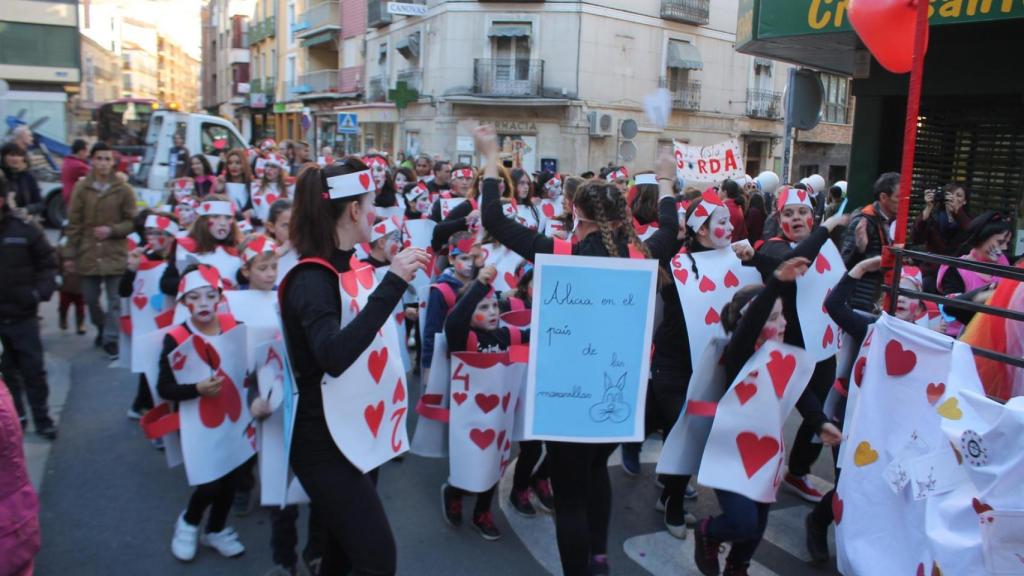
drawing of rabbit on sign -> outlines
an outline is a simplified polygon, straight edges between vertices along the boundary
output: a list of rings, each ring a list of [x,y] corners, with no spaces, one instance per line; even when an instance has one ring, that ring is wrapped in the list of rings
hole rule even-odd
[[[597,423],[609,421],[616,423],[621,423],[627,420],[632,413],[631,406],[623,400],[623,395],[627,373],[623,373],[614,383],[606,371],[604,375],[604,382],[605,390],[601,401],[593,405],[590,410],[590,418]]]

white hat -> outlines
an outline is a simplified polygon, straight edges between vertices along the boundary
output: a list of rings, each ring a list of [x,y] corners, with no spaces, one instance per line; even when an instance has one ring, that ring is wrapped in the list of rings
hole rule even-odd
[[[825,190],[826,182],[824,178],[819,174],[814,174],[800,181],[811,189],[815,195],[820,193]]]
[[[779,176],[771,171],[763,171],[754,180],[761,192],[766,193],[773,193],[778,189],[780,182]]]
[[[211,200],[201,201],[197,209],[197,214],[200,216],[213,216],[215,215],[234,216],[234,207],[233,203],[229,201]]]

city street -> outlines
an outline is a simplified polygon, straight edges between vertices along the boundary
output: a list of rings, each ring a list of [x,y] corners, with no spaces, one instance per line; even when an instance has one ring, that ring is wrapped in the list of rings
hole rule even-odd
[[[44,337],[52,388],[51,403],[58,408],[60,437],[50,448],[30,432],[26,437],[26,449],[35,484],[40,487],[43,546],[37,560],[38,576],[127,574],[168,575],[262,574],[272,566],[269,543],[270,531],[269,513],[261,509],[244,518],[231,517],[248,551],[239,559],[225,559],[204,548],[190,566],[173,559],[168,548],[174,521],[190,494],[182,468],[168,470],[163,456],[145,440],[137,424],[124,416],[135,391],[136,377],[125,370],[109,368],[105,356],[92,346],[92,335],[78,336],[57,330],[55,303],[44,306]],[[382,470],[380,488],[398,543],[400,575],[543,575],[560,573],[552,519],[545,515],[530,519],[518,516],[507,504],[510,473],[502,484],[500,512],[495,510],[496,521],[505,538],[493,543],[484,541],[467,525],[453,531],[440,518],[439,488],[447,474],[447,462],[407,455],[402,462],[391,463]],[[653,505],[659,492],[654,483],[654,465],[661,442],[651,438],[643,451],[644,473],[639,478],[625,475],[615,453],[610,461],[614,500],[609,552],[613,574],[625,576],[697,574],[692,565],[692,540],[680,541],[668,536]],[[751,573],[796,576],[834,573],[833,568],[819,569],[805,563],[803,517],[809,507],[782,490]],[[712,492],[700,487],[700,500],[689,509],[699,517],[718,510]],[[830,476],[830,461],[823,456],[814,472]],[[796,426],[792,418],[787,429],[791,438]]]

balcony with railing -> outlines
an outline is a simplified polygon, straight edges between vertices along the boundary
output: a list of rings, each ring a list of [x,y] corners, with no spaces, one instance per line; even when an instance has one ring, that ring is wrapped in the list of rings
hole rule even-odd
[[[338,92],[339,82],[339,70],[335,69],[327,69],[325,70],[319,70],[300,75],[297,84],[294,89],[296,93],[304,95]]]
[[[661,17],[665,19],[695,25],[706,25],[709,21],[710,0],[662,0],[661,7]]]
[[[473,94],[485,96],[512,97],[542,97],[544,64],[544,60],[510,59],[474,59],[474,80],[472,90]]]
[[[369,102],[383,102],[387,100],[388,84],[388,79],[386,75],[379,75],[369,79],[367,87],[366,100]]]
[[[422,71],[418,69],[414,69],[412,70],[406,70],[398,72],[396,78],[396,86],[398,82],[405,82],[407,87],[415,90],[419,92],[422,91]]]
[[[270,16],[259,22],[251,23],[249,27],[248,36],[249,45],[254,45],[266,39],[276,37],[276,16]]]
[[[313,5],[297,16],[294,28],[296,37],[301,38],[319,37],[323,33],[331,31],[337,33],[341,28],[341,21],[339,9],[339,2],[335,0],[326,0]]]
[[[250,83],[250,93],[261,93],[272,94],[275,92],[276,82],[275,77],[271,76],[253,79]]]
[[[387,0],[367,0],[367,26],[374,28],[378,28],[390,25],[393,19],[391,14],[387,10]]]
[[[752,118],[769,119],[778,119],[782,117],[781,97],[781,93],[773,91],[752,89],[748,89],[747,94],[747,116]]]
[[[829,102],[824,103],[824,112],[822,120],[827,123],[842,124],[848,124],[848,106],[844,104]]]
[[[672,95],[673,108],[683,110],[695,111],[700,109],[701,99],[701,81],[694,80],[682,83],[677,86],[671,87]]]

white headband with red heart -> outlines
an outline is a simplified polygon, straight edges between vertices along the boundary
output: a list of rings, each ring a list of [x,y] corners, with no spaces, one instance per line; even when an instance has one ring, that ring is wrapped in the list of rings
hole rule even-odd
[[[428,185],[420,180],[416,185],[411,191],[414,200],[419,198],[426,194],[426,195],[430,195],[430,190]]]
[[[326,183],[328,190],[327,194],[331,200],[339,199],[362,195],[367,192],[376,191],[376,186],[371,174],[370,170],[365,170],[348,174],[333,176],[326,179]]]
[[[167,217],[154,214],[151,214],[146,217],[144,227],[158,229],[174,236],[180,232],[180,227],[174,221]]]
[[[562,176],[559,174],[554,174],[544,185],[545,191],[550,191],[556,188],[561,188],[563,184],[562,180]]]
[[[699,230],[718,206],[724,206],[721,200],[712,190],[706,190],[702,195],[699,204],[687,220],[687,226],[695,232]]]
[[[464,169],[455,170],[452,174],[452,178],[461,178],[471,180],[474,176],[473,170],[470,168],[462,168]]]
[[[399,231],[399,226],[393,217],[389,218],[386,218],[380,222],[374,225],[371,231],[371,236],[370,241],[373,242],[394,232]]]
[[[201,202],[197,209],[198,216],[214,216],[216,215],[229,216],[234,216],[233,203],[229,201],[222,201],[212,200]]]
[[[372,156],[368,157],[364,157],[363,161],[368,167],[372,167],[376,165],[384,166],[385,168],[389,167],[388,161],[384,158],[379,156]]]
[[[619,179],[628,180],[629,176],[628,170],[625,166],[619,169],[611,172],[607,174],[606,179],[609,183]]]
[[[178,300],[182,299],[186,294],[194,290],[205,287],[210,287],[220,290],[222,287],[221,278],[217,269],[211,266],[200,264],[197,269],[193,270],[182,277],[179,283],[177,295]]]
[[[804,205],[813,209],[809,193],[805,190],[800,189],[787,186],[778,189],[777,204],[777,209],[781,211],[784,206],[794,204]]]
[[[260,255],[268,252],[272,253],[276,251],[277,247],[273,240],[264,235],[260,235],[246,243],[245,247],[241,254],[243,262],[248,262]]]

